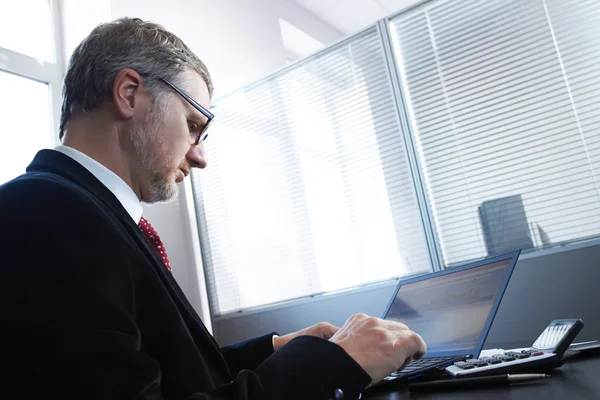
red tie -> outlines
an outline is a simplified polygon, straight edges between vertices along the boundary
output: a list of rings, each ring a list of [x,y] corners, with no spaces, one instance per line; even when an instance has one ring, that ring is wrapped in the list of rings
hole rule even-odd
[[[159,236],[156,231],[148,221],[142,217],[138,225],[146,237],[158,254],[161,257],[169,271],[172,272],[171,268],[165,248]]]

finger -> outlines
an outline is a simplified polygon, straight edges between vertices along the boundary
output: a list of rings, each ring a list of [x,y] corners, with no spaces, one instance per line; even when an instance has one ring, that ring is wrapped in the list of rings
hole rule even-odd
[[[368,318],[369,317],[365,314],[363,313],[359,313],[354,315],[353,315],[347,319],[345,325],[351,324],[355,322],[364,320]]]
[[[422,358],[425,354],[427,350],[427,346],[425,342],[419,334],[415,333],[417,342],[418,349],[413,358],[417,360]]]
[[[324,332],[325,332],[330,336],[331,336],[337,332],[340,328],[330,323],[325,323]]]
[[[396,357],[397,365],[403,365],[411,359],[419,359],[426,353],[426,345],[421,336],[411,331],[405,331],[400,334],[398,339],[394,345],[394,349]]]
[[[386,329],[390,330],[397,331],[409,330],[409,327],[403,323],[398,321],[387,320],[383,320],[383,325]]]
[[[413,359],[414,358],[410,357],[406,359],[400,368],[397,369],[399,370],[403,370]]]
[[[423,340],[420,335],[416,333],[411,331],[411,333],[407,339],[410,344],[408,347],[410,354],[413,359],[418,359],[422,358],[425,353],[427,348],[426,344]]]
[[[427,348],[426,343],[418,333],[408,330],[408,332],[404,334],[404,340],[407,344],[406,345],[406,350],[411,358],[417,360],[423,357],[426,352]]]
[[[328,339],[335,335],[340,328],[330,323],[326,322],[323,322],[318,324],[318,325],[321,335],[324,339]]]

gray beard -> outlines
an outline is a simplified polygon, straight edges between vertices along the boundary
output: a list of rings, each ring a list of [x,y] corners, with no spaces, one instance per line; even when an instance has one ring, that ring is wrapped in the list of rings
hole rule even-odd
[[[147,203],[165,202],[170,200],[176,196],[178,189],[176,184],[167,180],[167,177],[162,175],[164,171],[162,163],[165,163],[161,158],[161,151],[165,148],[166,136],[159,133],[163,125],[158,110],[152,110],[150,113],[151,117],[138,129],[132,131],[130,137],[136,154],[147,176],[149,193],[149,198],[142,199]],[[167,167],[173,167],[168,164]]]

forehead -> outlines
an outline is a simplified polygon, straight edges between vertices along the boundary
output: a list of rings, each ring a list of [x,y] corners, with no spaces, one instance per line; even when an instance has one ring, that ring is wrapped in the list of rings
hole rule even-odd
[[[210,107],[210,98],[208,88],[204,80],[200,74],[193,70],[189,70],[184,73],[184,78],[185,84],[182,89],[193,99],[207,109],[211,108]]]

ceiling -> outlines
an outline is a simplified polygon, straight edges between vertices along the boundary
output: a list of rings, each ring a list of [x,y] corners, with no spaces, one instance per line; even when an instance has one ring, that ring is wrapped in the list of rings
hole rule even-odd
[[[295,3],[308,10],[333,27],[345,35],[350,35],[368,26],[373,24],[377,21],[423,0],[293,0]]]

